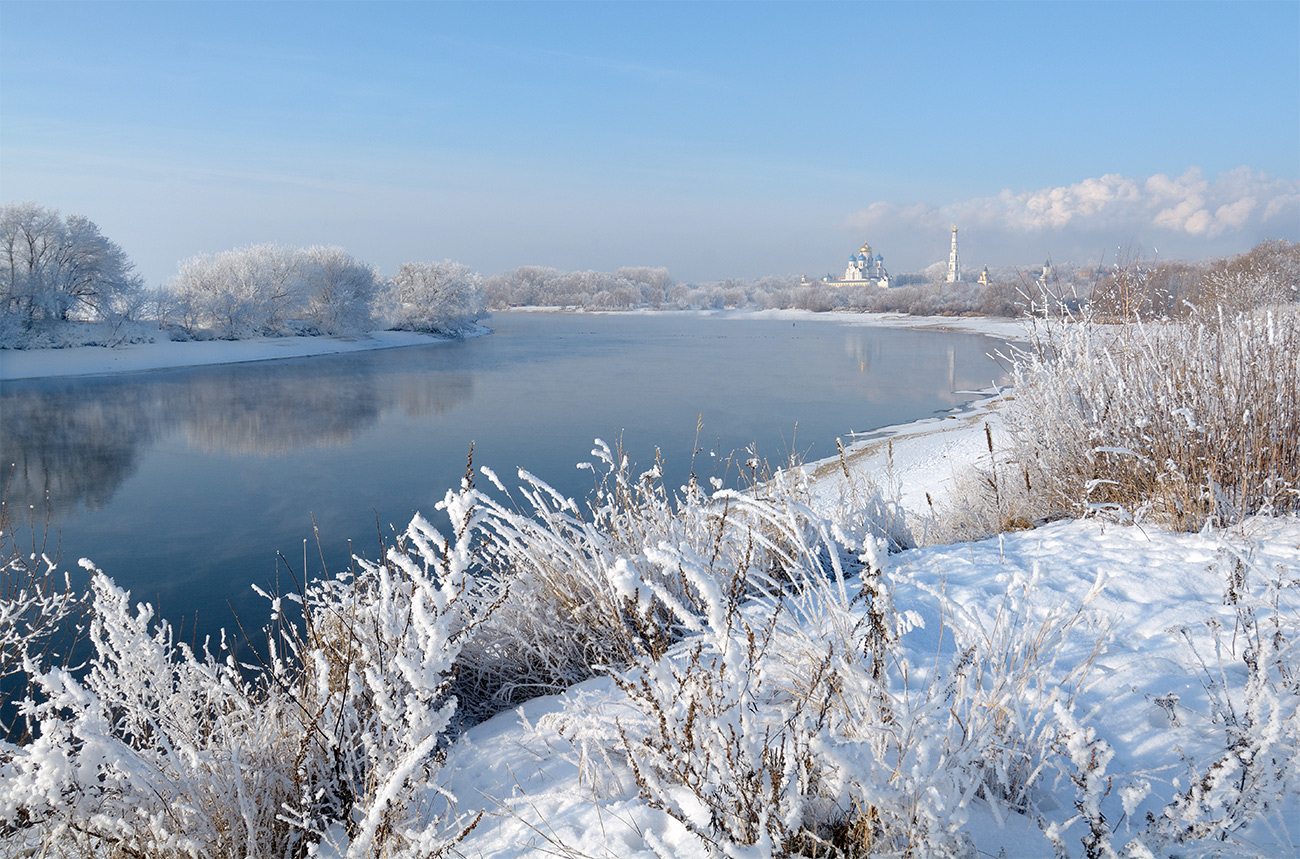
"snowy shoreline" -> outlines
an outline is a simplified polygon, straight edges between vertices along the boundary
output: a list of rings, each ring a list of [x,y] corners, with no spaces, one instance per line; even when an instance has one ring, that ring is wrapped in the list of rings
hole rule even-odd
[[[412,331],[376,331],[352,336],[272,337],[241,340],[221,340],[178,342],[165,341],[109,347],[97,346],[14,350],[0,348],[0,381],[97,375],[311,357],[450,342],[456,339]],[[1019,321],[981,317],[911,317],[900,314],[858,314],[779,310],[766,311],[581,311],[593,315],[637,313],[675,313],[694,316],[719,313],[738,319],[788,319],[792,321],[825,321],[882,327],[964,331],[997,338],[1016,339],[1024,334]],[[470,337],[491,334],[490,327],[476,325],[463,336]],[[500,311],[505,313],[532,312],[574,313],[566,310],[539,309]]]
[[[1027,618],[1059,618],[1077,610],[1082,623],[1050,656],[1052,678],[1088,670],[1071,710],[1113,756],[1103,767],[1111,785],[1102,804],[1113,845],[1131,856],[1173,856],[1181,853],[1146,852],[1148,811],[1159,821],[1193,769],[1221,756],[1222,729],[1211,724],[1212,702],[1188,644],[1195,638],[1199,657],[1210,652],[1206,629],[1232,628],[1238,617],[1224,599],[1225,570],[1238,558],[1249,558],[1255,570],[1300,571],[1300,518],[1255,517],[1228,531],[1191,534],[1096,520],[1062,520],[973,542],[923,546],[892,556],[888,564],[895,606],[914,613],[922,624],[903,638],[904,651],[917,667],[934,660],[951,624],[989,634],[1010,603]],[[637,712],[612,679],[598,676],[555,695],[539,697],[470,729],[452,744],[438,782],[461,815],[484,817],[457,847],[463,857],[527,857],[553,851],[564,855],[644,857],[712,855],[683,825],[641,798],[617,737]],[[997,454],[1003,447],[1000,396],[991,396],[947,415],[880,429],[835,457],[803,465],[813,482],[813,508],[833,509],[852,481],[870,478],[898,501],[915,527],[960,492],[959,475],[988,463],[990,434]],[[1053,835],[1072,857],[1087,824],[1069,813],[1076,799],[1074,785],[1061,778],[1044,784],[1037,800],[1053,822],[1049,834],[1029,815],[1009,814],[978,798],[955,807],[973,854],[1033,857],[1054,854]],[[1277,797],[1276,815],[1244,826],[1234,836],[1236,854],[1300,856],[1300,796],[1287,792]],[[1240,653],[1220,663],[1239,681]]]
[[[1228,530],[1185,533],[1094,519],[1053,521],[983,539],[874,554],[905,626],[891,654],[912,672],[888,691],[891,703],[925,717],[929,682],[943,678],[956,640],[984,645],[987,658],[1027,659],[1035,672],[1024,686],[965,713],[972,718],[997,710],[1021,729],[1013,743],[1054,731],[1028,798],[1032,813],[980,791],[980,771],[945,763],[942,735],[899,733],[899,759],[877,774],[851,754],[883,724],[859,737],[826,726],[815,738],[830,775],[856,781],[854,790],[876,790],[882,804],[910,790],[927,803],[927,835],[948,840],[918,846],[943,855],[1187,857],[1195,855],[1300,856],[1300,797],[1294,772],[1255,766],[1270,781],[1250,794],[1236,789],[1243,743],[1262,761],[1272,754],[1286,767],[1295,748],[1295,692],[1248,685],[1249,636],[1217,635],[1271,609],[1266,600],[1300,585],[1300,518],[1255,516]],[[611,676],[597,676],[493,716],[453,738],[436,772],[413,786],[416,828],[479,820],[453,848],[453,855],[478,859],[562,855],[627,859],[710,859],[719,852],[639,788],[628,737],[651,736],[649,717]],[[813,487],[809,507],[829,522],[840,504],[870,480],[902,508],[919,542],[936,509],[962,500],[963,479],[1009,451],[1003,429],[1002,394],[994,393],[946,414],[875,430],[846,447],[843,455],[803,465]],[[850,324],[962,330],[1011,341],[1024,336],[1020,323],[1007,320],[872,315]],[[438,342],[423,335],[369,336],[334,352]],[[781,628],[794,644],[823,642],[817,616],[807,614]],[[354,846],[340,824],[326,831],[315,855],[342,857]],[[309,337],[248,343],[249,361],[302,356],[273,350]],[[767,310],[746,317],[845,322],[844,315]],[[767,665],[807,668],[796,648],[782,639]],[[95,364],[109,350],[99,349],[81,364],[84,372],[122,372],[153,367]],[[216,342],[211,353],[195,352],[187,367],[230,360],[199,361],[201,354],[229,359],[240,342]],[[776,851],[732,846],[728,856],[772,856]],[[1224,832],[1224,840],[1203,844],[1195,826]],[[685,642],[666,655],[663,666],[683,658]],[[1240,708],[1243,727],[1224,720],[1232,707]],[[849,812],[847,794],[831,794]],[[1193,788],[1209,784],[1203,801]],[[1221,770],[1234,780],[1212,781]]]
[[[355,336],[328,335],[305,337],[268,337],[243,340],[218,340],[179,342],[165,341],[114,347],[90,346],[22,350],[0,349],[0,381],[98,375],[312,357],[452,342],[458,339],[421,332],[405,331],[375,331]],[[482,336],[490,333],[490,329],[477,324],[462,337]]]

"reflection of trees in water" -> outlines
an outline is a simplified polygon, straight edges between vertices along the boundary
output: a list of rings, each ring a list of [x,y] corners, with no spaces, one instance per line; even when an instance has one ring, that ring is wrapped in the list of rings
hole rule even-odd
[[[473,393],[474,377],[471,373],[458,372],[454,373],[422,374],[404,374],[387,377],[381,381],[391,394],[387,401],[394,407],[400,407],[406,416],[417,417],[429,415],[442,416],[470,399]]]
[[[290,368],[259,368],[267,371],[256,375],[233,372],[190,386],[182,425],[189,444],[206,453],[275,456],[306,447],[346,446],[362,431],[376,423],[386,412],[398,408],[410,416],[441,415],[469,399],[473,391],[473,376],[467,373],[380,373],[371,371],[342,373],[297,364]]]
[[[888,339],[880,337],[878,331],[866,333],[850,329],[844,336],[843,351],[848,366],[862,376],[870,375],[876,381],[859,392],[854,388],[852,395],[872,404],[927,403],[934,401],[941,408],[956,406],[971,399],[955,392],[960,390],[983,389],[994,382],[993,375],[982,377],[988,366],[988,340],[980,335],[945,332],[942,340],[929,331],[890,331]],[[829,375],[817,381],[819,385],[851,384],[852,375]]]
[[[162,404],[162,391],[156,387],[139,385],[124,387],[84,383],[80,386],[55,389],[20,386],[18,391],[7,388],[0,396],[0,439],[4,465],[14,467],[6,499],[12,511],[34,507],[39,518],[48,510],[53,515],[83,505],[92,511],[106,504],[122,481],[135,471],[140,447],[158,440],[170,427],[171,420]]]
[[[387,373],[381,361],[360,361],[343,365],[327,361],[217,368],[128,378],[11,384],[0,396],[0,455],[15,466],[7,500],[14,510],[32,505],[43,514],[48,491],[50,514],[59,515],[81,506],[93,510],[104,506],[136,468],[142,451],[179,428],[191,446],[205,453],[272,456],[303,448],[347,445],[389,411],[399,409],[407,415],[445,414],[472,397],[474,377],[469,372]]]
[[[238,455],[279,455],[306,447],[345,446],[363,429],[376,421],[382,408],[371,378],[336,375],[312,377],[285,372],[240,377],[233,375],[210,379],[188,386],[181,427],[189,444],[202,452]]]

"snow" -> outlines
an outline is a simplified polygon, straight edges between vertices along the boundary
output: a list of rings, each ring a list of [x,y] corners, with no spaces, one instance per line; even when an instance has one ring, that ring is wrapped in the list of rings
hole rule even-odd
[[[978,542],[913,549],[893,557],[894,605],[919,614],[925,624],[904,638],[915,665],[935,661],[944,625],[938,594],[963,607],[973,623],[990,624],[1009,587],[1028,589],[1031,614],[1088,603],[1083,630],[1054,655],[1062,674],[1091,659],[1092,668],[1075,704],[1074,717],[1108,746],[1106,813],[1118,848],[1142,832],[1148,812],[1157,813],[1186,782],[1188,760],[1205,764],[1212,753],[1204,728],[1211,718],[1206,689],[1196,674],[1182,629],[1233,628],[1236,616],[1224,598],[1224,565],[1235,552],[1251,556],[1255,568],[1300,572],[1300,520],[1255,518],[1229,533],[1183,534],[1093,520],[1063,521]],[[457,856],[474,857],[577,855],[600,857],[707,856],[679,821],[639,800],[635,780],[622,755],[618,732],[638,715],[609,679],[599,678],[578,685],[559,695],[536,699],[473,728],[452,747],[439,781],[458,800],[458,812],[485,816],[457,848]],[[995,397],[962,414],[888,429],[848,450],[849,469],[899,483],[908,512],[925,515],[927,492],[939,504],[952,489],[954,474],[988,456],[984,425],[999,426]],[[1052,842],[1027,816],[1000,814],[978,803],[965,827],[982,855],[1041,856],[1053,854]],[[1241,834],[1238,849],[1247,855],[1300,856],[1300,805],[1294,792],[1283,800],[1276,819]],[[809,466],[821,478],[816,497],[833,499],[843,478],[838,460]],[[1039,800],[1066,821],[1076,799],[1069,781],[1048,786],[1059,795]],[[1077,821],[1061,836],[1074,855],[1087,823]],[[1071,753],[1086,754],[1089,734],[1072,739]]]
[[[1177,744],[1188,740],[1172,728],[1168,711],[1157,702],[1174,693],[1186,722],[1205,694],[1185,669],[1181,640],[1169,630],[1213,616],[1231,628],[1230,610],[1221,604],[1222,576],[1212,563],[1222,546],[1219,536],[1175,534],[1087,521],[1069,521],[968,545],[933,547],[910,551],[899,558],[896,573],[907,585],[894,593],[895,603],[927,614],[925,630],[912,634],[909,644],[917,654],[934,651],[941,623],[932,591],[940,587],[972,611],[995,610],[1008,582],[1038,577],[1037,607],[1079,603],[1101,573],[1107,585],[1092,606],[1091,626],[1112,629],[1107,645],[1099,655],[1079,709],[1116,754],[1109,766],[1135,831],[1152,803],[1139,801],[1144,783],[1168,782],[1179,774]],[[616,758],[586,767],[600,777],[583,779],[582,747],[559,733],[557,714],[580,712],[586,741],[602,737],[617,749],[616,719],[630,714],[610,680],[596,679],[498,716],[466,733],[453,748],[443,771],[444,787],[460,800],[459,810],[485,813],[484,819],[458,848],[465,857],[523,857],[565,846],[589,856],[689,856],[680,823],[638,801],[632,775]],[[991,814],[975,815],[970,827],[982,852],[1012,856],[1051,855],[1051,843],[1026,819],[1013,818],[1000,825]],[[1300,570],[1300,523],[1293,520],[1255,520],[1233,540],[1252,544],[1264,562]],[[1300,841],[1300,806],[1293,795],[1287,805],[1290,827],[1279,843],[1258,845],[1262,855],[1292,855]],[[1062,657],[1080,661],[1093,655],[1086,643]],[[1062,789],[1061,806],[1071,806],[1071,791]],[[651,834],[670,850],[656,854]],[[1118,843],[1132,835],[1120,825]]]
[[[80,376],[318,356],[447,342],[448,338],[420,332],[404,331],[376,331],[356,336],[271,337],[247,339],[178,342],[166,341],[109,347],[85,346],[58,349],[0,350],[0,381],[34,378]],[[469,336],[488,333],[488,329],[476,325]]]
[[[884,427],[862,435],[844,451],[844,460],[854,478],[869,476],[896,498],[912,519],[922,519],[930,513],[930,507],[950,498],[959,474],[973,466],[983,466],[989,461],[984,427],[987,423],[993,435],[996,449],[1002,433],[1002,423],[997,407],[1002,397],[1001,393],[983,392],[987,396],[941,417],[926,418],[912,423]],[[839,458],[831,458],[804,466],[814,479],[814,499],[826,506],[844,492],[848,482]]]
[[[953,631],[993,635],[1012,595],[1029,623],[1074,617],[1067,632],[1045,644],[1043,682],[1061,686],[1062,698],[1048,695],[1061,758],[1089,791],[1079,794],[1072,771],[1049,774],[1035,790],[1044,823],[974,795],[955,810],[978,855],[1009,856],[1086,855],[1090,821],[1104,821],[1118,855],[1217,855],[1300,856],[1300,803],[1295,774],[1285,775],[1263,818],[1231,832],[1231,841],[1149,849],[1148,815],[1160,822],[1170,802],[1184,793],[1233,742],[1250,736],[1253,714],[1236,729],[1222,724],[1223,685],[1243,688],[1242,613],[1226,590],[1235,564],[1243,564],[1264,613],[1266,598],[1300,585],[1300,518],[1254,517],[1228,531],[1181,533],[1091,519],[1054,522],[973,542],[922,546],[885,558],[893,605],[911,621],[900,642],[918,689],[952,653]],[[700,857],[715,855],[681,822],[643,798],[625,752],[624,736],[641,730],[648,718],[609,677],[597,677],[493,717],[456,737],[421,804],[428,816],[479,821],[449,853],[463,857]],[[879,430],[859,439],[840,458],[804,466],[814,480],[811,507],[831,508],[853,480],[868,476],[899,502],[914,527],[961,492],[960,480],[974,466],[996,464],[1002,445],[999,391],[954,414]],[[24,365],[22,353],[0,353],[0,377],[11,378],[199,364],[220,355],[246,361],[288,356],[297,340],[158,345],[123,349],[68,352]],[[992,320],[869,318],[861,324],[954,327],[1000,337],[1018,337],[1019,324]],[[431,338],[389,332],[355,341],[314,337],[304,346],[340,345],[336,352],[428,342]],[[914,766],[931,766],[924,756],[937,750],[921,739]],[[778,311],[755,315],[823,319],[825,314]],[[342,855],[348,844],[323,844],[319,855]],[[1281,696],[1259,698],[1266,718]],[[1264,718],[1254,727],[1265,732],[1283,723]],[[820,619],[809,613],[798,621],[811,631]],[[1263,738],[1275,744],[1295,743],[1293,736]],[[1279,587],[1265,595],[1268,575],[1277,577]],[[762,855],[732,847],[727,855]],[[687,810],[693,797],[684,795],[678,805]]]
[[[1223,616],[1224,610],[1212,601],[1219,580],[1205,572],[1205,561],[1214,551],[1212,539],[1161,534],[1151,539],[1135,528],[1108,528],[1095,522],[1070,522],[969,546],[917,550],[904,562],[907,575],[918,581],[944,581],[950,595],[969,606],[997,605],[1000,585],[1015,577],[1028,577],[1035,566],[1048,585],[1038,594],[1045,605],[1080,599],[1092,583],[1092,570],[1111,575],[1105,598],[1095,607],[1097,625],[1112,627],[1113,639],[1096,663],[1096,679],[1084,697],[1084,708],[1117,754],[1109,772],[1133,774],[1121,782],[1130,821],[1141,823],[1143,804],[1132,807],[1145,777],[1171,779],[1179,763],[1166,711],[1155,702],[1175,692],[1183,706],[1194,706],[1198,690],[1178,667],[1179,641],[1167,630],[1189,620],[1189,610]],[[584,732],[610,736],[622,697],[608,680],[594,680],[555,697],[533,701],[519,712],[504,714],[470,731],[454,748],[443,772],[446,789],[461,800],[460,811],[485,811],[485,820],[459,847],[462,856],[522,857],[565,846],[593,856],[656,857],[648,835],[654,831],[660,843],[684,848],[679,823],[637,801],[635,785],[625,766],[611,765],[598,783],[582,778],[581,751],[547,722],[560,712],[584,712]],[[1049,855],[1052,844],[1025,818],[1000,824],[989,814],[972,822],[980,850],[995,855],[1004,848],[1010,856]],[[1294,568],[1300,558],[1300,524],[1276,522],[1269,530],[1270,555]],[[1292,796],[1288,804],[1291,826],[1278,848],[1291,852],[1300,841],[1300,807]],[[915,586],[894,598],[904,605],[925,604],[925,590]],[[932,615],[926,628],[939,629],[939,618]],[[922,639],[912,644],[920,650],[934,642]],[[1068,790],[1059,805],[1069,807]]]
[[[899,313],[855,313],[833,312],[823,313],[795,310],[759,311],[758,314],[770,314],[782,318],[817,320],[829,317],[834,318],[837,322],[869,326],[930,330],[945,330],[981,334],[996,338],[1016,340],[1024,338],[1026,329],[1023,321],[1009,318],[976,316],[916,316]]]
[[[598,732],[612,749],[620,743],[613,721],[639,718],[608,678],[597,678],[574,686],[561,695],[533,699],[515,711],[503,713],[465,733],[453,747],[439,775],[446,790],[458,799],[458,811],[470,814],[484,813],[484,819],[459,846],[460,856],[505,858],[565,854],[564,847],[595,857],[655,857],[652,843],[670,848],[659,855],[682,856],[691,841],[678,821],[638,800],[636,784],[626,767],[604,766],[605,761],[586,762],[578,748],[562,735],[557,717],[564,712],[585,712],[589,719],[588,733],[593,737]],[[593,777],[583,778],[584,768]]]
[[[315,356],[419,345],[445,341],[444,337],[412,331],[377,331],[353,336],[271,337],[246,339],[179,342],[164,341],[107,347],[95,346],[26,350],[0,349],[0,381],[35,378],[80,376]],[[770,318],[815,322],[831,320],[843,324],[909,328],[958,330],[1011,339],[1023,336],[1023,325],[1017,321],[982,317],[914,317],[898,314],[817,313],[794,310],[720,312],[735,319]],[[716,315],[715,311],[609,311],[609,313],[676,313],[686,315]],[[473,325],[464,336],[479,336],[490,331],[481,325]],[[555,312],[523,309],[508,312]],[[595,316],[605,312],[587,311]]]

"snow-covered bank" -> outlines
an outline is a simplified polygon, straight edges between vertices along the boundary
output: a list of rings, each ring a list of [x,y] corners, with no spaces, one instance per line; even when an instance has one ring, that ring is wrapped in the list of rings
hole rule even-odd
[[[1108,525],[1097,521],[1069,521],[971,544],[917,549],[896,556],[892,573],[895,606],[919,613],[925,624],[903,638],[913,665],[935,664],[940,642],[952,625],[990,629],[1008,590],[1027,594],[1029,615],[1039,617],[1081,605],[1099,580],[1103,589],[1088,605],[1083,626],[1052,658],[1061,674],[1090,661],[1093,666],[1075,706],[1075,716],[1115,753],[1103,767],[1109,791],[1101,803],[1119,856],[1198,855],[1297,856],[1300,849],[1300,802],[1295,791],[1282,795],[1261,825],[1245,827],[1226,842],[1190,842],[1167,854],[1145,836],[1148,811],[1160,822],[1163,808],[1223,753],[1228,729],[1212,722],[1214,710],[1195,659],[1201,657],[1218,670],[1209,630],[1216,623],[1232,631],[1237,617],[1224,602],[1224,570],[1238,554],[1250,556],[1257,569],[1282,568],[1293,578],[1300,569],[1300,520],[1259,518],[1233,534],[1193,535]],[[544,855],[603,857],[705,857],[713,855],[681,823],[641,800],[618,733],[639,716],[611,680],[600,678],[501,715],[469,731],[452,748],[439,783],[458,799],[460,811],[485,814],[454,855],[500,859]],[[966,817],[961,829],[971,837],[972,856],[1047,857],[1056,851],[1046,834],[1026,815],[1002,813],[974,797],[951,810]],[[1047,781],[1037,802],[1057,826],[1068,855],[1078,856],[1088,824],[1075,816],[1075,785],[1066,777]],[[1222,664],[1234,679],[1244,671],[1239,653]],[[965,617],[944,617],[940,596],[965,611]],[[1134,839],[1157,848],[1148,854],[1140,844],[1124,849]]]
[[[998,317],[972,316],[917,316],[900,313],[872,313],[852,311],[814,311],[794,309],[752,310],[657,310],[651,309],[629,310],[599,310],[579,308],[535,307],[516,307],[492,312],[530,314],[569,313],[597,316],[612,315],[639,314],[724,317],[738,320],[751,319],[772,319],[811,322],[831,322],[842,324],[897,328],[963,331],[1009,340],[1024,339],[1025,325],[1021,319]]]
[[[970,411],[871,433],[838,459],[755,479],[747,491],[666,486],[658,469],[639,474],[597,441],[598,492],[580,505],[521,471],[502,482],[486,468],[416,517],[379,563],[363,560],[333,582],[311,581],[300,596],[307,639],[289,638],[272,682],[174,648],[109,580],[96,577],[96,622],[87,629],[101,657],[85,680],[52,672],[39,677],[42,743],[9,748],[0,768],[0,819],[134,846],[164,844],[197,856],[224,853],[233,827],[276,856],[323,837],[322,855],[463,856],[900,857],[1157,857],[1294,855],[1300,842],[1300,518],[1239,515],[1228,530],[1166,531],[1138,505],[1121,526],[1086,506],[1004,507],[1016,484],[1029,496],[1032,464],[1003,438],[1018,433],[1032,378],[1009,398],[985,400]],[[971,514],[954,529],[945,504]],[[1088,424],[1071,418],[1051,430],[1066,433]]]
[[[0,381],[36,378],[79,376],[317,356],[445,342],[447,337],[411,331],[377,331],[354,336],[269,337],[248,339],[175,342],[163,340],[110,347],[93,346],[35,349],[0,349]],[[794,310],[754,311],[566,311],[526,308],[501,312],[538,313],[575,312],[599,315],[649,312],[695,316],[720,314],[739,319],[788,319],[794,322],[820,322],[901,328],[957,330],[1013,340],[1023,335],[1023,324],[1014,320],[973,317],[913,317],[900,314],[822,313]],[[473,337],[490,333],[490,329],[480,324],[470,324],[462,336]]]
[[[1029,622],[1078,613],[1079,624],[1045,655],[1042,683],[1073,677],[1077,697],[1057,717],[1059,769],[1042,783],[1033,800],[1038,816],[1009,811],[978,796],[945,798],[950,822],[975,856],[1300,856],[1300,793],[1294,768],[1296,694],[1247,678],[1251,654],[1238,603],[1300,586],[1300,519],[1255,517],[1227,532],[1191,534],[1088,520],[1064,521],[976,542],[915,548],[893,557],[889,571],[893,605],[921,620],[900,642],[920,690],[954,636],[995,639],[1008,610]],[[693,857],[774,855],[762,849],[717,852],[641,793],[625,743],[626,732],[643,729],[645,716],[611,678],[596,678],[554,696],[539,698],[472,729],[453,745],[439,780],[463,814],[484,816],[455,852],[462,857]],[[936,505],[952,502],[958,476],[988,465],[990,432],[996,457],[1001,448],[1000,397],[994,396],[953,415],[883,429],[847,449],[844,457],[809,464],[815,506],[826,509],[840,501],[850,481],[869,477],[897,497],[914,523],[930,518]],[[1244,786],[1261,775],[1244,771],[1236,748],[1253,744],[1247,755],[1271,756],[1261,776],[1275,795],[1247,800]],[[1012,719],[1038,718],[1031,711],[1008,715]]]
[[[988,441],[984,427],[988,426],[996,443],[1002,438],[1002,422],[998,407],[1004,395],[991,393],[987,397],[944,415],[895,426],[884,427],[862,435],[844,450],[843,458],[833,457],[804,465],[805,471],[812,477],[814,502],[825,507],[849,491],[850,482],[869,478],[894,498],[912,519],[918,521],[932,515],[934,506],[951,500],[958,477],[989,461]],[[852,477],[845,477],[845,467]]]
[[[226,364],[327,355],[449,342],[449,338],[413,331],[377,331],[355,336],[272,337],[240,340],[219,340],[180,342],[165,341],[109,347],[87,346],[60,349],[0,350],[0,380],[93,375],[173,368]],[[479,336],[491,332],[481,325],[474,325],[464,336]]]
[[[961,331],[1010,340],[1024,339],[1025,334],[1025,322],[1020,319],[978,316],[919,316],[897,313],[863,313],[841,312],[817,313],[806,311],[772,311],[778,313],[796,314],[813,319],[829,316],[841,321],[881,327]]]
[[[967,332],[1005,340],[1023,340],[1026,332],[1025,322],[1019,319],[977,316],[917,316],[899,313],[871,313],[844,311],[817,312],[802,310],[766,310],[762,311],[723,311],[741,317],[786,319],[811,322],[826,320],[842,324],[922,330],[942,330]]]

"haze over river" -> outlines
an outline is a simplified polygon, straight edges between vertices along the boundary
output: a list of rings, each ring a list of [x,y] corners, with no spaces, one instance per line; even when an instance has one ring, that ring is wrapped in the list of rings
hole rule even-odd
[[[728,453],[752,446],[774,464],[793,452],[808,460],[834,455],[837,436],[926,417],[961,405],[1003,377],[992,353],[1001,343],[976,334],[869,327],[850,316],[790,319],[745,315],[497,313],[488,321],[495,334],[467,341],[344,355],[108,376],[6,382],[0,392],[0,455],[15,466],[8,499],[19,526],[34,516],[40,533],[48,500],[50,547],[59,539],[63,570],[86,557],[189,634],[232,626],[232,607],[247,627],[261,627],[268,607],[249,585],[293,587],[278,550],[301,575],[305,540],[310,541],[306,571],[319,575],[322,565],[312,530],[313,516],[330,571],[344,568],[350,550],[374,558],[379,536],[402,530],[417,510],[445,528],[433,507],[463,476],[471,441],[476,466],[489,465],[512,489],[521,466],[570,496],[583,496],[592,487],[592,474],[574,465],[589,460],[594,438],[619,441],[640,471],[650,466],[659,447],[670,487],[684,484],[693,462],[700,477],[713,476]]]

